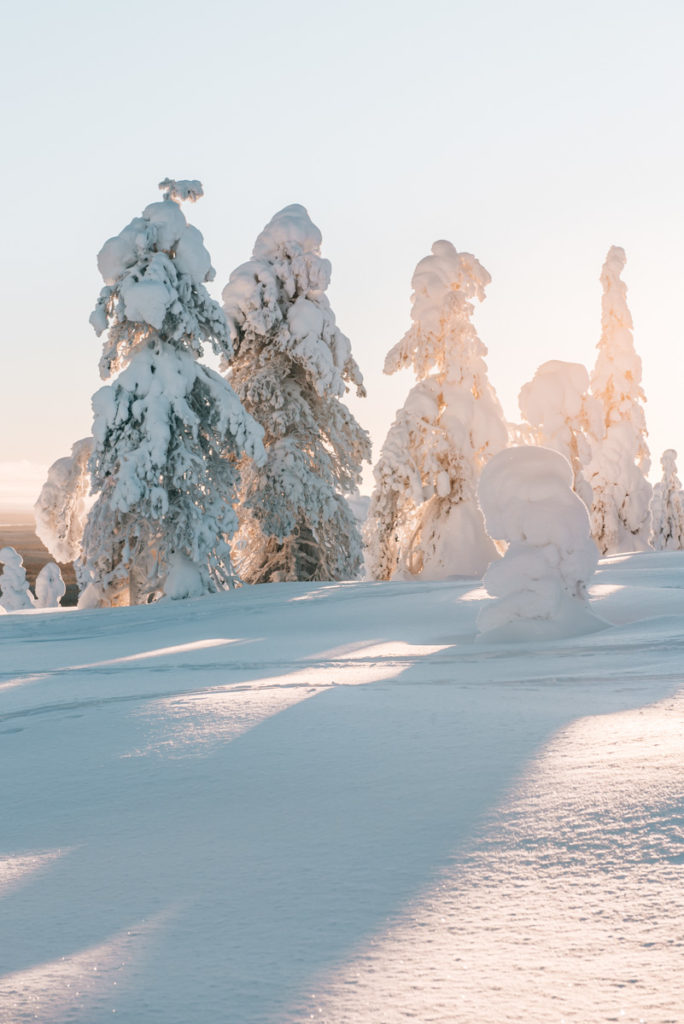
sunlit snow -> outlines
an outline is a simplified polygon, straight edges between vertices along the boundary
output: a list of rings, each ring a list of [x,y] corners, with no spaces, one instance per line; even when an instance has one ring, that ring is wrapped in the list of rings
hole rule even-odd
[[[590,603],[607,628],[580,637],[523,643],[475,641],[477,613],[488,597],[477,581],[263,585],[188,601],[89,611],[7,613],[0,621],[0,1018],[4,1024],[100,1024],[114,1019],[136,1024],[300,1024],[311,1019],[333,1024],[504,1024],[676,1022],[684,1006],[683,955],[684,553],[654,552],[603,560],[589,590]]]

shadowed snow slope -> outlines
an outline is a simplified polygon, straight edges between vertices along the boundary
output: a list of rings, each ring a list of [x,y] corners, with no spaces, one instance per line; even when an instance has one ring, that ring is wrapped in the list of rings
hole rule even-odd
[[[488,597],[473,581],[436,583],[273,584],[197,600],[87,612],[15,612],[0,619],[0,1013],[3,1024],[97,1024],[114,1019],[135,1024],[297,1024],[314,1018],[329,1024],[416,1021],[446,1024],[567,1021],[677,1022],[682,1006],[682,701],[677,696],[684,671],[684,553],[662,551],[602,561],[590,593],[593,610],[610,625],[600,632],[574,639],[518,644],[473,643],[477,613]]]

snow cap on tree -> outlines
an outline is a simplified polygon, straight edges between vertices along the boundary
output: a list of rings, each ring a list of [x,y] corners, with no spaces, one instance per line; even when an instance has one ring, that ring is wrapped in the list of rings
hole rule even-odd
[[[482,472],[479,488],[480,501],[490,535],[509,544],[504,557],[490,566],[484,578],[486,589],[496,600],[485,605],[478,616],[478,627],[487,640],[510,640],[567,636],[602,628],[602,623],[588,610],[587,585],[599,559],[596,547],[591,538],[587,508],[572,490],[573,476],[569,462],[559,453],[543,447],[527,446],[506,449],[492,458]]]
[[[413,323],[400,342],[391,349],[386,358],[384,372],[390,374],[408,366],[412,367],[419,381],[432,372],[449,373],[450,347],[444,345],[444,339],[452,330],[452,318],[463,319],[463,312],[467,305],[466,320],[475,308],[468,300],[473,298],[483,302],[487,285],[491,283],[490,275],[474,256],[468,253],[459,253],[450,241],[440,240],[434,243],[430,254],[418,263],[412,278],[412,299],[411,318]],[[486,347],[478,338],[477,355],[484,357],[487,353]],[[469,339],[472,343],[477,335],[472,327]],[[455,362],[456,375],[460,372],[459,364]]]
[[[263,469],[244,462],[240,530],[237,547],[242,551],[238,568],[248,582],[350,578],[357,574],[361,559],[360,538],[356,522],[344,496],[358,488],[362,462],[370,457],[370,439],[341,400],[352,386],[360,396],[365,394],[361,373],[352,355],[350,342],[337,325],[325,291],[330,281],[331,265],[320,253],[321,234],[302,205],[293,204],[276,213],[257,238],[251,260],[235,269],[223,291],[223,302],[235,355],[223,365],[246,408],[264,426],[267,461]]]
[[[292,204],[276,214],[256,239],[252,260],[234,269],[222,294],[224,311],[229,325],[231,339],[235,347],[246,345],[253,347],[267,343],[275,351],[285,353],[289,361],[300,365],[319,395],[341,397],[354,385],[359,395],[365,395],[361,373],[351,354],[351,342],[338,328],[325,291],[330,283],[331,263],[320,255],[321,234],[302,205]],[[237,371],[237,363],[232,363],[233,376]]]
[[[230,345],[224,316],[203,285],[216,277],[200,231],[188,223],[179,205],[182,198],[198,199],[202,194],[200,182],[174,182],[166,178],[161,184],[165,198],[161,201],[150,204],[117,235],[107,240],[98,255],[98,266],[105,283],[90,321],[99,337],[109,327],[100,367],[101,375],[105,379],[127,362],[133,349],[143,345],[157,334],[167,343],[201,356],[204,342],[209,342],[217,354],[230,355]]]
[[[651,528],[650,513],[651,487],[646,478],[650,465],[644,409],[645,395],[641,386],[641,361],[634,348],[632,333],[632,318],[626,302],[626,287],[620,276],[626,261],[624,249],[612,246],[602,269],[602,328],[596,365],[591,376],[592,394],[601,404],[601,418],[592,438],[592,460],[584,473],[593,491],[591,514],[593,536],[602,554],[612,554],[648,548]]]
[[[22,557],[12,546],[6,546],[0,550],[0,565],[4,565],[4,569],[0,576],[0,604],[7,612],[34,608],[34,600],[30,592]]]

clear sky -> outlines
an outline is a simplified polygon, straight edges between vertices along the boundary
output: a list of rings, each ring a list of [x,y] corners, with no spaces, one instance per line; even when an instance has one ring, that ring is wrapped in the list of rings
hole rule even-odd
[[[646,412],[656,473],[664,447],[684,449],[682,329],[684,133],[684,4],[679,0],[579,0],[573,4],[541,0],[390,2],[283,3],[279,0],[256,3],[121,0],[115,5],[67,0],[17,5],[5,16],[1,49],[3,224],[1,259],[0,489],[69,452],[72,442],[90,431],[90,396],[100,384],[97,369],[100,345],[87,321],[101,285],[94,258],[102,243],[157,197],[162,177],[200,178],[207,195],[185,213],[202,231],[218,275],[210,289],[217,298],[232,269],[250,256],[255,237],[274,212],[291,202],[303,203],[323,233],[323,252],[333,263],[330,301],[366,378],[368,399],[352,403],[356,416],[371,431],[376,459],[387,429],[413,381],[408,372],[386,379],[381,372],[386,352],[408,328],[412,269],[438,237],[476,255],[493,276],[476,325],[489,350],[489,374],[510,419],[518,420],[517,393],[542,361],[557,358],[593,365],[600,328],[600,267],[611,244],[627,249],[626,280],[648,400]]]

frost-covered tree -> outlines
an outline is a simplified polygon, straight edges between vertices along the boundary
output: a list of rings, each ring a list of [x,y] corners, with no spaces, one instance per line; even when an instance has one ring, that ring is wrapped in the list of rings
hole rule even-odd
[[[663,471],[662,479],[653,487],[652,506],[652,545],[657,550],[684,550],[684,503],[681,483],[677,475],[677,452],[670,448],[662,454],[661,463]]]
[[[33,608],[34,600],[30,592],[22,557],[13,547],[7,546],[0,549],[0,565],[4,565],[3,571],[0,575],[0,605],[8,612]]]
[[[626,287],[620,276],[626,262],[624,249],[613,246],[609,251],[601,273],[602,295],[602,331],[598,346],[598,358],[591,377],[592,394],[601,404],[602,413],[600,425],[591,440],[592,459],[584,473],[593,491],[591,513],[592,533],[601,553],[610,554],[649,548],[651,487],[646,478],[650,465],[644,409],[645,395],[641,386],[642,370],[641,361],[634,348],[632,333],[633,323],[626,299]]]
[[[590,509],[592,500],[592,491],[584,475],[584,470],[591,460],[591,448],[589,436],[601,431],[601,407],[598,401],[589,394],[589,374],[581,364],[552,360],[540,365],[532,380],[523,386],[518,399],[521,414],[531,429],[531,437],[527,442],[553,449],[566,457],[573,468],[573,489]]]
[[[430,254],[418,263],[412,281],[412,326],[388,355],[384,366],[387,374],[410,366],[418,379],[390,429],[374,470],[375,482],[366,527],[368,573],[376,579],[417,577],[437,579],[457,574],[480,576],[498,553],[486,530],[477,499],[477,480],[486,461],[507,444],[507,429],[501,407],[487,376],[486,350],[473,325],[474,299],[482,300],[491,277],[472,254],[458,253],[449,241],[436,241]]]
[[[89,503],[90,477],[88,462],[93,450],[93,437],[87,437],[78,441],[72,446],[71,455],[59,459],[49,468],[47,479],[34,506],[36,534],[55,559],[62,564],[79,561],[81,554],[81,545]]]
[[[548,448],[530,446],[507,449],[495,456],[483,470],[479,487],[480,500],[490,535],[509,543],[504,557],[490,566],[484,578],[485,587],[495,600],[484,605],[478,616],[478,629],[489,640],[515,640],[535,637],[552,638],[595,630],[604,625],[590,612],[587,600],[587,586],[598,560],[598,552],[591,537],[589,517],[585,504],[572,490],[573,478],[571,465],[561,454]]]
[[[36,607],[41,608],[57,607],[66,592],[66,587],[59,568],[55,562],[48,562],[40,571],[36,578],[35,588],[36,596]]]
[[[320,253],[321,234],[302,206],[294,204],[277,213],[256,239],[252,259],[233,271],[222,295],[235,353],[227,366],[230,381],[246,409],[263,425],[267,459],[263,467],[247,459],[243,462],[239,532],[235,546],[239,570],[247,582],[348,579],[357,575],[361,562],[361,541],[356,521],[345,495],[357,490],[363,461],[370,458],[370,440],[341,399],[351,387],[364,396],[362,376],[352,356],[349,339],[339,330],[326,294],[332,266]]]
[[[214,272],[200,232],[187,223],[179,203],[203,195],[200,182],[164,180],[164,199],[149,206],[116,236],[106,241],[97,259],[105,284],[90,320],[98,335],[107,332],[99,368],[104,379],[119,375],[92,397],[94,450],[90,462],[95,503],[89,513],[82,541],[83,570],[91,582],[82,598],[82,605],[140,603],[163,591],[170,597],[183,597],[226,588],[235,580],[228,541],[238,525],[233,506],[238,479],[236,460],[246,452],[259,463],[264,457],[260,430],[223,377],[197,362],[207,342],[218,355],[228,357],[232,349],[222,308],[209,295],[203,282],[213,280]]]

